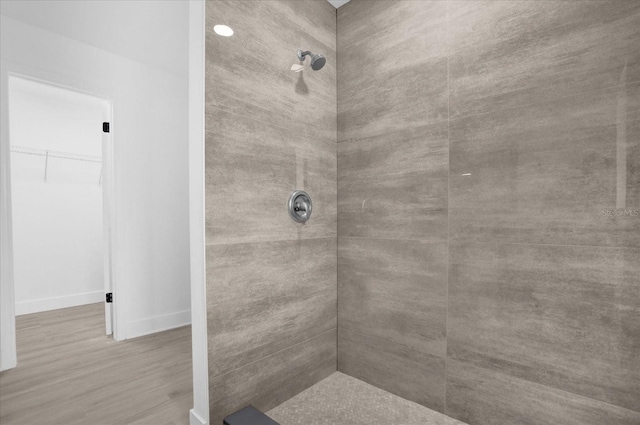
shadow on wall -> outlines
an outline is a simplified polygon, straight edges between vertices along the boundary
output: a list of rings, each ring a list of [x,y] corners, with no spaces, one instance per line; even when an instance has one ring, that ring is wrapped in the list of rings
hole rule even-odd
[[[305,81],[304,80],[304,75],[301,71],[301,73],[298,73],[299,77],[295,87],[295,92],[299,94],[307,95],[309,94],[309,90],[307,85]]]

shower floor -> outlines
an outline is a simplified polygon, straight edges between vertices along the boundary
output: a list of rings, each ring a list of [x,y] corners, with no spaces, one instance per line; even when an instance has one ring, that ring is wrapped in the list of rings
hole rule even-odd
[[[266,413],[282,425],[335,425],[339,424],[360,425],[392,424],[413,425],[466,425],[463,423],[413,402],[406,400],[350,376],[337,372]]]

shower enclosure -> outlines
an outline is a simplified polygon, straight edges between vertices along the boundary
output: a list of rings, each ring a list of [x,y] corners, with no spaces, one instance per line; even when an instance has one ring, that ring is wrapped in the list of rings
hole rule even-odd
[[[204,148],[203,189],[204,263],[202,295],[192,294],[203,307],[200,353],[204,353],[208,394],[203,390],[207,411],[196,412],[213,424],[248,404],[266,412],[338,372],[471,425],[555,424],[640,425],[640,1],[431,1],[353,0],[337,10],[326,1],[207,1],[204,12]],[[298,189],[313,199],[313,213],[304,224],[292,220],[287,210],[287,198]],[[299,49],[322,53],[322,68],[314,73],[309,60],[294,69]],[[214,25],[229,25],[234,35],[222,38],[213,31]]]

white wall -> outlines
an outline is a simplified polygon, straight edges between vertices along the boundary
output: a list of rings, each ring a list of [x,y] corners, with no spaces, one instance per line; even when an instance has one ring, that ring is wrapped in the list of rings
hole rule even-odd
[[[115,41],[109,49],[94,47],[84,42],[62,36],[56,31],[44,30],[5,16],[6,1],[1,4],[1,95],[6,97],[8,73],[19,74],[69,87],[111,100],[113,107],[112,137],[114,146],[115,223],[114,294],[116,322],[115,334],[118,339],[129,338],[189,323],[190,319],[188,205],[188,82],[186,75],[161,69],[148,59],[148,52],[140,52],[140,62],[113,53],[119,46]],[[182,61],[188,49],[188,2],[143,2],[148,6],[135,8],[139,16],[130,15],[125,23],[147,22],[150,9],[161,22],[172,21],[172,26],[147,28],[140,26],[132,30],[117,21],[100,27],[107,44],[109,36],[125,31],[133,41],[138,33],[158,32],[158,40],[170,39],[181,41],[183,49],[155,50],[166,56],[163,61]],[[50,23],[60,22],[62,26],[83,22],[82,9],[71,19],[63,16],[70,11],[53,9],[47,12]],[[5,128],[8,118],[3,107],[1,126]],[[6,145],[10,136],[3,131],[2,145]],[[125,2],[110,2],[113,8]],[[5,344],[4,324],[1,344]],[[143,50],[146,46],[131,42]],[[101,2],[95,2],[96,7],[103,7]]]
[[[103,301],[104,296],[101,163],[72,160],[52,157],[47,160],[43,157],[14,152],[11,157],[14,276],[16,315],[25,314]],[[45,149],[92,157],[99,161],[102,156],[102,135],[101,124],[108,105],[102,100],[82,94],[17,78],[10,78],[9,100],[11,145],[23,148]],[[46,183],[44,178],[45,166],[47,175]]]
[[[185,0],[125,0],[93,0],[89,1],[67,0],[44,1],[40,0],[2,0],[2,14],[8,17],[118,55],[148,65],[153,68],[167,71],[180,75],[186,75],[188,68],[187,29],[188,9]]]
[[[204,192],[205,172],[204,160],[205,145],[205,1],[191,1],[189,11],[189,179],[190,235],[192,337],[193,408],[190,412],[190,425],[207,425],[209,421],[209,391],[206,280],[205,229],[204,206],[205,196]]]
[[[8,111],[7,80],[4,63],[0,57],[0,371],[8,369],[16,366],[15,306],[14,302],[13,265],[11,212],[11,205],[10,164],[9,160],[10,154],[9,144]],[[0,38],[0,56],[2,51]]]

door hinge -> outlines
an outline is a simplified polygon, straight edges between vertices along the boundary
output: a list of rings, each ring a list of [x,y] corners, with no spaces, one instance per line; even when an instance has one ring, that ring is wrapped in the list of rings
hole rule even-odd
[[[110,291],[110,293],[106,293],[106,303],[112,303],[113,301],[113,295]]]
[[[108,122],[103,122],[103,126],[102,126],[104,134],[105,133],[109,133],[110,131],[110,123]]]

